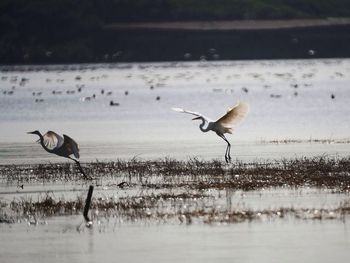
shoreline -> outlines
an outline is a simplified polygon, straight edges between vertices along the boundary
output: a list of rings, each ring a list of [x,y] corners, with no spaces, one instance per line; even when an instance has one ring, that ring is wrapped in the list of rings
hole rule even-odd
[[[168,30],[179,30],[206,31],[210,30],[215,31],[244,30],[253,30],[276,29],[293,29],[298,28],[321,27],[337,26],[346,25],[350,25],[350,18],[327,18],[325,19],[293,19],[261,20],[226,20],[220,21],[216,20],[210,21],[187,21],[155,22],[133,23],[128,23],[108,24],[103,27],[104,29],[117,30],[139,29]]]
[[[196,22],[191,21],[185,22],[135,23],[129,24],[113,24],[102,26],[101,30],[89,34],[84,41],[77,40],[80,52],[72,53],[64,47],[65,43],[56,43],[45,45],[39,49],[35,48],[27,53],[9,54],[2,61],[2,65],[31,64],[64,64],[146,62],[200,61],[207,60],[215,61],[234,60],[299,59],[328,58],[350,58],[350,37],[349,33],[350,27],[350,18],[339,19],[309,20],[228,21]]]

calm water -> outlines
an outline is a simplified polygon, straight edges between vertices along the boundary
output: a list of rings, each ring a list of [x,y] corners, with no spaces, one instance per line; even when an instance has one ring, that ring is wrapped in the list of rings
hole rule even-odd
[[[213,119],[217,119],[225,113],[226,109],[240,100],[247,101],[251,106],[251,111],[246,120],[236,128],[234,134],[228,136],[233,144],[232,151],[234,158],[243,159],[277,158],[319,154],[344,155],[349,151],[348,145],[321,145],[299,144],[288,146],[271,146],[260,142],[278,139],[349,139],[350,109],[348,105],[350,93],[348,86],[350,78],[350,60],[344,59],[336,60],[321,60],[259,61],[206,63],[170,63],[146,64],[18,67],[10,71],[1,71],[0,118],[1,131],[0,142],[0,163],[37,162],[47,158],[58,162],[53,156],[49,156],[35,143],[36,137],[25,132],[37,129],[43,132],[50,130],[73,137],[80,144],[82,161],[98,160],[112,160],[116,158],[130,158],[137,156],[144,158],[162,158],[166,156],[177,158],[186,158],[190,156],[223,159],[226,143],[212,132],[205,134],[200,132],[198,128],[199,123],[192,121],[190,116],[172,111],[170,107],[180,107],[200,112]],[[121,106],[109,106],[111,100],[118,102]],[[13,95],[8,95],[8,91],[13,91]],[[335,94],[335,99],[331,99],[331,94]],[[95,95],[95,99],[87,99]]]
[[[179,107],[200,112],[213,119],[217,119],[239,100],[247,101],[251,107],[250,115],[229,138],[232,142],[232,154],[234,159],[247,161],[312,156],[324,154],[331,156],[348,156],[350,144],[338,140],[349,139],[350,117],[349,96],[350,60],[346,59],[312,60],[224,62],[214,63],[175,63],[108,65],[30,66],[7,69],[0,73],[0,164],[53,162],[66,161],[48,154],[35,141],[36,137],[25,133],[37,129],[43,132],[50,130],[73,137],[80,145],[82,162],[137,157],[148,159],[169,157],[180,159],[196,156],[203,158],[224,160],[225,143],[213,133],[203,134],[189,116],[171,111],[171,107]],[[349,220],[306,221],[291,219],[280,219],[228,225],[212,225],[194,224],[189,226],[181,225],[177,222],[162,224],[151,222],[122,222],[117,218],[103,219],[94,222],[94,227],[77,232],[77,228],[82,222],[82,216],[66,217],[45,218],[37,227],[21,222],[10,225],[0,224],[0,262],[93,262],[113,259],[124,262],[346,262],[350,255]],[[333,208],[349,198],[348,194],[335,194],[327,191],[307,189],[281,190],[275,189],[256,192],[218,192],[213,205],[226,206],[229,198],[231,208],[269,209],[278,207],[315,208]],[[14,185],[0,183],[0,201],[10,202],[14,198],[37,197],[49,190],[58,197],[73,198],[86,195],[87,186],[78,184],[28,184],[23,192]],[[95,190],[94,197],[126,196],[134,194],[138,190],[123,191],[102,187]],[[279,139],[298,139],[301,143],[279,144],[267,143]],[[328,139],[332,143],[308,143],[308,139]],[[110,100],[118,102],[120,106],[110,106]]]
[[[56,217],[39,219],[39,225],[31,225],[24,221],[12,225],[0,224],[0,262],[90,262],[114,260],[129,262],[214,262],[282,262],[319,262],[345,262],[350,254],[348,248],[350,244],[349,218],[330,220],[306,220],[287,217],[283,219],[274,218],[235,224],[222,224],[204,225],[195,221],[190,225],[181,224],[179,220],[167,222],[148,221],[124,222],[118,217],[96,217],[92,229],[83,228],[83,216]],[[335,194],[329,191],[304,188],[292,190],[281,189],[246,192],[221,191],[220,197],[215,199],[213,206],[227,206],[227,198],[231,199],[230,203],[231,209],[249,208],[258,210],[281,207],[330,209],[338,206],[340,202],[348,200],[349,194]],[[32,196],[35,201],[44,189],[51,189],[55,196],[64,195],[67,200],[86,193],[81,185],[72,185],[68,184],[51,184],[26,186],[26,193],[17,194],[16,198]],[[94,192],[94,198],[105,198],[113,195],[117,197],[135,194],[135,189],[125,190],[118,190],[99,187]],[[14,188],[8,187],[9,192],[1,194],[1,200],[13,198]]]
[[[149,225],[145,224],[121,225],[112,223],[107,229],[102,228],[87,229],[79,234],[75,229],[81,222],[81,218],[67,217],[65,218],[55,218],[49,221],[48,225],[37,227],[32,227],[25,225],[18,225],[10,227],[6,225],[0,225],[1,237],[0,258],[2,262],[93,262],[104,261],[139,262],[296,262],[347,262],[350,254],[349,249],[350,242],[349,223],[324,222],[281,222],[245,223],[232,225],[206,226]]]

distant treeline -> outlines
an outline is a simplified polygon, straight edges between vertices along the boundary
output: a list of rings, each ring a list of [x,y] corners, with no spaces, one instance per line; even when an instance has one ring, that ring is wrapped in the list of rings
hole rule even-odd
[[[350,17],[350,0],[344,0],[0,0],[0,63],[50,63],[89,62],[98,61],[103,51],[100,42],[109,40],[100,38],[106,34],[102,31],[104,25],[113,23],[136,22],[199,20],[225,20],[248,19],[282,19],[305,18]]]

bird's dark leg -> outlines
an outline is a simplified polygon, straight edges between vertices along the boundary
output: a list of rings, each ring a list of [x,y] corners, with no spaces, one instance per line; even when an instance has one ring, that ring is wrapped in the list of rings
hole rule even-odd
[[[85,178],[86,179],[92,179],[86,175],[81,166],[79,161],[70,157],[66,157],[74,161],[77,165],[80,171],[83,175]]]
[[[223,141],[224,139],[227,144],[227,146],[225,154],[225,159],[227,163],[231,162],[231,158],[230,153],[231,145],[224,135],[222,134],[219,135],[218,133],[218,135],[223,139]]]
[[[226,163],[229,163],[229,154],[228,156],[229,145],[227,145],[225,153],[225,157]]]

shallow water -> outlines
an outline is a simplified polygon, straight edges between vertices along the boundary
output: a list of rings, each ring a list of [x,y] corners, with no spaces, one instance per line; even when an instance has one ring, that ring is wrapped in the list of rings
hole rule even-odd
[[[213,223],[208,225],[195,218],[189,226],[176,217],[168,220],[147,218],[143,219],[126,220],[116,213],[105,216],[103,212],[92,209],[93,225],[91,229],[85,227],[83,215],[39,218],[36,225],[31,219],[21,219],[14,224],[0,224],[0,256],[1,262],[20,262],[24,261],[43,262],[93,262],[114,259],[129,262],[153,262],[157,261],[176,262],[211,262],[215,261],[226,262],[281,262],[281,258],[286,262],[327,262],[331,261],[344,262],[349,255],[348,246],[350,245],[349,216],[338,218],[320,220],[286,215],[282,218],[276,216],[247,220],[242,223]],[[280,188],[252,191],[238,191],[209,189],[199,192],[212,197],[201,200],[176,200],[175,208],[163,202],[158,212],[166,211],[171,212],[177,209],[190,210],[195,206],[211,209],[234,211],[246,210],[257,211],[277,209],[281,207],[299,209],[332,209],[349,200],[349,193],[337,193],[324,189],[301,188],[295,189]],[[16,185],[4,184],[0,185],[0,201],[5,202],[24,199],[41,200],[47,193],[58,199],[73,200],[79,196],[85,198],[88,186],[82,182],[63,182],[39,183],[26,184],[25,189],[18,189]],[[137,187],[123,189],[115,188],[113,179],[105,179],[100,182],[103,186],[95,187],[93,198],[103,199],[148,195],[164,192],[169,193],[169,189],[144,189]],[[187,189],[172,189],[170,193],[191,192]]]
[[[240,100],[247,101],[251,107],[250,113],[244,122],[236,128],[233,135],[228,135],[229,140],[233,143],[232,154],[234,158],[252,160],[262,158],[290,157],[303,154],[343,154],[350,150],[348,145],[316,145],[304,144],[271,146],[260,142],[278,139],[349,139],[350,108],[348,107],[350,71],[350,59],[329,59],[321,60],[255,61],[186,63],[126,64],[47,66],[20,66],[1,72],[0,117],[1,132],[0,141],[0,163],[36,162],[40,159],[58,160],[53,156],[49,156],[35,143],[36,137],[25,132],[38,129],[43,132],[53,130],[61,134],[68,134],[80,144],[82,162],[95,159],[106,160],[139,156],[146,159],[163,157],[186,158],[191,155],[210,159],[214,158],[222,160],[226,145],[224,141],[211,132],[207,134],[199,132],[198,123],[191,121],[191,116],[172,111],[170,107],[181,107],[202,113],[215,120],[224,114],[226,110]],[[121,106],[108,106],[111,100],[119,102]],[[94,93],[97,98],[87,101]],[[28,80],[21,85],[22,77]],[[13,95],[8,95],[8,91],[13,91]],[[62,92],[58,96],[52,92]],[[335,94],[335,99],[331,99],[331,94]],[[43,103],[34,101],[42,99]]]
[[[48,220],[47,225],[37,226],[30,226],[23,224],[19,224],[12,226],[0,225],[1,236],[0,245],[0,258],[2,262],[90,262],[114,260],[128,262],[253,262],[346,262],[349,256],[350,235],[349,230],[349,222],[340,223],[331,221],[323,222],[291,222],[287,221],[281,222],[244,223],[232,225],[217,225],[209,226],[193,225],[189,226],[142,224],[120,225],[112,219],[107,226],[100,226],[78,232],[76,228],[81,222],[81,218],[75,217],[61,217]]]
[[[43,132],[50,130],[70,135],[79,143],[82,162],[137,158],[154,159],[167,157],[183,159],[195,156],[200,158],[224,160],[225,143],[213,133],[204,134],[199,131],[198,124],[191,121],[191,116],[173,112],[170,107],[180,107],[200,112],[215,120],[239,100],[247,101],[251,107],[250,114],[229,138],[232,143],[233,160],[248,161],[317,156],[348,156],[350,144],[346,141],[349,137],[350,113],[349,103],[350,59],[320,60],[195,62],[187,63],[123,64],[2,67],[0,74],[0,164],[23,164],[61,162],[67,161],[46,153],[35,141],[36,137],[25,132],[38,129]],[[120,217],[97,218],[92,229],[83,228],[83,216],[62,216],[40,219],[37,226],[22,220],[14,224],[0,224],[0,262],[90,262],[114,260],[129,262],[301,262],[346,262],[350,254],[349,219],[315,220],[268,218],[247,223],[206,225],[197,221],[188,226],[175,219],[168,223],[151,221],[123,222]],[[328,190],[303,188],[299,189],[267,189],[249,192],[224,190],[209,190],[203,193],[213,196],[206,204],[209,208],[244,209],[261,210],[282,207],[332,209],[349,200],[348,193],[334,193]],[[31,182],[21,189],[14,183],[0,182],[0,201],[9,202],[23,198],[39,199],[48,192],[56,198],[73,199],[86,196],[87,183]],[[93,191],[96,198],[115,198],[138,195],[142,190],[135,188],[121,190],[107,185],[117,182],[105,180]],[[298,143],[270,143],[270,140],[297,139]],[[327,139],[329,143],[308,142],[309,139]],[[108,106],[111,100],[118,102],[120,106]],[[95,93],[96,99],[86,99]]]
[[[135,158],[148,160],[149,159],[162,159],[166,157],[182,160],[187,160],[193,156],[206,160],[217,159],[221,161],[225,161],[223,156],[226,146],[220,142],[214,141],[194,142],[186,140],[180,142],[143,142],[139,143],[131,142],[105,143],[91,143],[82,144],[80,152],[81,154],[81,162],[110,161],[115,161],[118,159],[130,159]],[[232,143],[231,152],[234,161],[242,161],[247,162],[252,161],[279,160],[282,158],[291,158],[310,157],[324,155],[331,157],[341,157],[348,156],[350,149],[350,143],[344,143],[331,144],[327,143],[299,143],[281,144],[245,142],[246,143]],[[66,159],[50,154],[43,150],[41,146],[33,143],[0,143],[0,164],[33,164],[55,162],[67,162]]]

